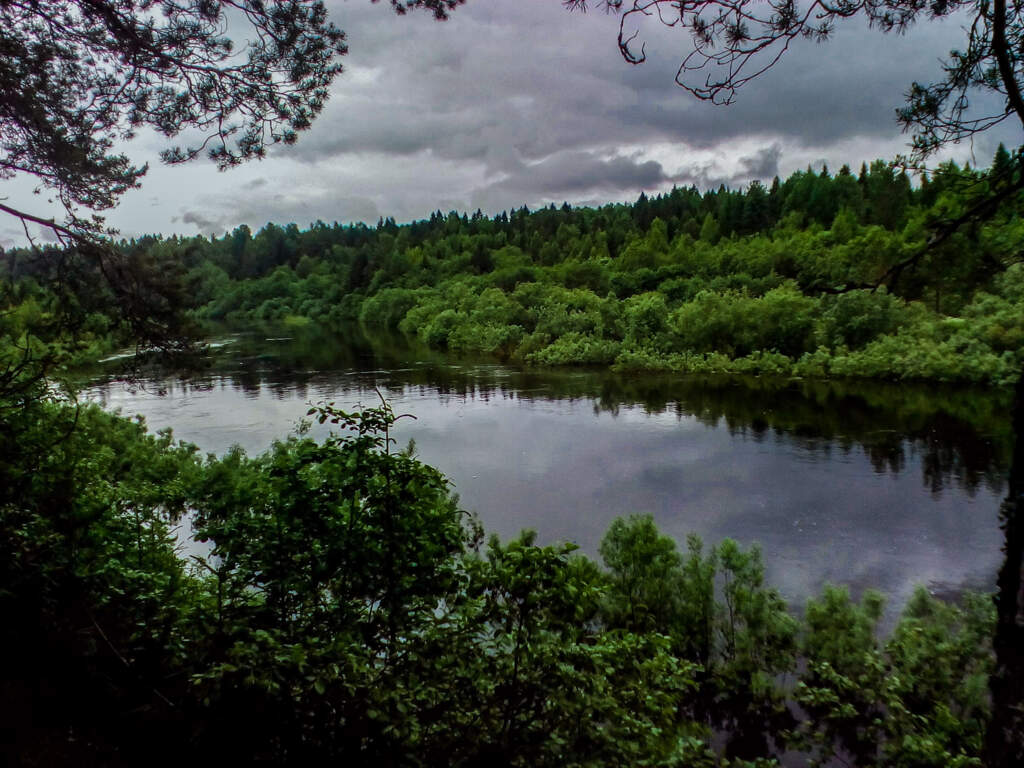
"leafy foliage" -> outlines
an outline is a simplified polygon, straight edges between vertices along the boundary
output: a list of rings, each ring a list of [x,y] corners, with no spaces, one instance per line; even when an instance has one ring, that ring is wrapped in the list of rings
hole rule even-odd
[[[5,424],[18,429],[19,451],[3,453],[0,516],[4,664],[0,669],[4,714],[22,739],[14,747],[22,763],[134,765],[143,759],[171,764],[195,759],[306,765],[341,759],[367,765],[539,765],[766,766],[784,749],[806,749],[818,756],[855,753],[879,765],[971,765],[988,717],[985,682],[991,667],[991,605],[969,597],[959,609],[918,593],[884,646],[876,632],[881,601],[870,597],[860,606],[832,587],[797,620],[764,580],[760,553],[727,540],[708,551],[692,536],[684,554],[643,515],[617,520],[601,545],[604,569],[566,545],[538,546],[532,533],[483,547],[479,526],[459,508],[444,477],[406,452],[390,451],[389,430],[397,417],[386,402],[347,413],[329,404],[312,407],[310,415],[339,429],[319,444],[299,433],[254,459],[237,450],[201,462],[192,448],[95,409],[40,402]],[[171,528],[187,509],[199,549],[185,559]],[[154,742],[168,745],[161,756],[151,754]]]
[[[397,331],[438,349],[542,365],[588,364],[629,369],[938,380],[1008,385],[1017,377],[1022,361],[1019,262],[1024,233],[1018,205],[1009,199],[987,223],[961,232],[920,257],[931,221],[957,216],[992,180],[992,174],[946,165],[918,189],[880,160],[856,175],[844,166],[835,176],[807,169],[765,189],[755,184],[745,191],[676,189],[669,194],[596,209],[555,208],[468,217],[454,212],[402,226],[383,218],[376,227],[315,224],[308,230],[269,224],[254,235],[244,226],[219,239],[148,238],[120,245],[133,274],[168,273],[170,264],[186,271],[181,281],[196,318],[218,323],[309,323],[341,333],[354,324]],[[76,301],[58,300],[44,262],[21,250],[7,253],[6,272],[12,286],[6,300],[23,331],[46,340],[57,337],[38,310],[47,303],[76,312],[77,339],[109,345],[140,330],[102,308],[110,295],[98,273]],[[138,316],[153,306],[179,310],[190,304],[181,296],[161,296],[156,282],[139,296]],[[697,235],[709,215],[721,231],[714,243]]]
[[[875,162],[856,175],[844,166],[835,176],[807,169],[765,189],[755,184],[745,191],[677,189],[666,195],[595,209],[553,208],[469,217],[452,212],[402,226],[383,218],[376,227],[315,224],[306,230],[269,224],[254,235],[244,226],[220,239],[147,239],[122,245],[122,251],[151,272],[181,264],[196,318],[218,323],[311,323],[340,333],[357,321],[364,327],[396,330],[438,349],[544,365],[589,364],[630,369],[939,380],[1007,385],[1017,377],[1022,362],[1020,260],[1024,231],[1017,203],[1008,199],[987,223],[962,231],[908,266],[923,250],[930,222],[958,215],[992,180],[991,174],[946,165],[917,189],[883,162]],[[40,307],[56,303],[44,267],[24,251],[11,251],[5,261],[12,287],[6,300],[22,331],[49,338]],[[127,330],[118,317],[102,313],[100,301],[83,303],[80,338],[106,343]],[[714,244],[698,232],[710,215],[721,231]],[[183,307],[187,302],[153,296],[139,306]]]

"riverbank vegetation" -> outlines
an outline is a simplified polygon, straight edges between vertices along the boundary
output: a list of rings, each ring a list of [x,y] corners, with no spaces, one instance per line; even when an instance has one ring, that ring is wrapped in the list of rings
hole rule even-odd
[[[918,591],[887,638],[879,634],[883,598],[828,586],[796,614],[764,579],[760,553],[727,540],[711,548],[691,536],[683,553],[644,516],[621,517],[606,533],[597,563],[565,545],[539,546],[529,532],[512,541],[485,540],[440,473],[387,443],[394,414],[386,404],[347,414],[327,404],[311,408],[310,419],[334,424],[335,434],[319,443],[301,432],[256,458],[239,452],[201,459],[192,448],[93,407],[37,401],[6,420],[20,431],[17,452],[5,441],[0,482],[3,675],[0,706],[12,740],[3,747],[22,765],[120,765],[231,762],[305,766],[340,759],[356,765],[769,765],[785,749],[825,764],[833,754],[858,765],[976,766],[988,720],[993,606],[989,598],[968,596],[953,606]],[[180,549],[190,509],[196,543]]]
[[[665,195],[597,208],[523,208],[494,216],[434,213],[430,219],[400,226],[388,218],[374,227],[315,224],[306,230],[269,224],[254,235],[245,225],[220,238],[147,238],[121,244],[133,271],[151,275],[182,270],[176,299],[190,304],[197,320],[242,325],[265,322],[318,326],[341,333],[353,324],[404,333],[440,350],[489,355],[533,365],[601,365],[620,369],[796,375],[1009,384],[1024,364],[1024,224],[1016,196],[985,222],[963,227],[937,245],[925,247],[943,221],[954,220],[988,192],[990,173],[1001,173],[1011,160],[1002,148],[988,173],[946,164],[916,187],[881,160],[857,172],[806,169],[766,188],[756,182],[743,191],[676,189]],[[5,253],[4,272],[21,288],[6,301],[19,304],[19,316],[35,317],[46,311],[45,272],[53,257],[15,250]],[[117,323],[99,310],[88,316],[84,337],[100,344],[116,336]],[[96,279],[89,290],[105,290]]]
[[[535,365],[587,364],[629,369],[947,381],[1004,384],[1014,381],[1024,361],[1024,224],[1017,199],[1008,200],[991,220],[959,230],[939,245],[924,248],[939,222],[955,218],[988,190],[988,174],[947,164],[914,189],[906,176],[879,160],[858,173],[805,170],[767,188],[755,182],[744,191],[680,189],[628,205],[521,209],[495,216],[435,213],[430,219],[400,226],[388,218],[371,227],[315,224],[308,230],[269,224],[254,235],[245,225],[220,238],[145,238],[122,246],[139,263],[184,265],[185,292],[198,319],[239,324],[270,321],[343,330],[354,322],[410,335],[437,349],[491,355]],[[6,272],[27,281],[35,268],[31,254],[8,252]],[[992,169],[999,172],[1010,160],[1001,148]]]

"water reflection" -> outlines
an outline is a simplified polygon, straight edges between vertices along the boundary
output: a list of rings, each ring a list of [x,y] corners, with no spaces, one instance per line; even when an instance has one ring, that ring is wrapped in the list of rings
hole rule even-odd
[[[129,413],[142,412],[154,428],[173,426],[177,435],[217,454],[235,443],[258,452],[294,427],[309,401],[336,400],[340,406],[372,402],[378,386],[400,412],[413,412],[419,419],[400,421],[397,437],[416,440],[420,457],[449,474],[465,506],[478,511],[488,529],[509,537],[523,527],[536,527],[542,540],[572,539],[592,554],[613,517],[632,512],[652,512],[663,530],[681,540],[692,530],[714,542],[726,536],[763,544],[771,580],[798,602],[829,580],[882,588],[900,600],[919,581],[937,589],[992,588],[999,563],[998,509],[1012,448],[1006,393],[951,388],[705,377],[626,376],[594,371],[535,371],[471,360],[458,361],[388,340],[310,335],[266,341],[268,335],[244,335],[220,350],[209,369],[189,379],[149,375],[134,390],[108,378],[97,381],[89,396]]]

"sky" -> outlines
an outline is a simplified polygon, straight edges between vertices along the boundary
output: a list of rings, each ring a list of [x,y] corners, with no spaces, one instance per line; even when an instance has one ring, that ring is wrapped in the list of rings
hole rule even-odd
[[[149,233],[220,235],[245,222],[255,231],[269,221],[306,227],[316,220],[375,223],[382,215],[404,222],[428,217],[434,210],[494,213],[527,205],[532,208],[548,204],[600,205],[695,184],[701,190],[724,184],[734,188],[824,163],[832,170],[906,152],[909,139],[896,124],[895,112],[911,82],[937,79],[941,57],[965,40],[961,19],[918,23],[907,35],[884,34],[857,21],[840,24],[833,39],[822,44],[798,40],[780,62],[740,92],[736,102],[725,108],[698,101],[674,84],[675,69],[690,48],[687,34],[651,22],[640,29],[649,61],[634,66],[621,59],[616,43],[618,19],[598,11],[569,13],[558,0],[470,0],[440,24],[424,13],[396,17],[386,3],[372,4],[363,0],[327,0],[333,22],[347,33],[350,49],[324,112],[294,146],[273,148],[266,159],[220,173],[205,159],[174,168],[159,165],[163,138],[145,132],[122,148],[134,161],[151,163],[141,189],[129,191],[106,219],[127,238]],[[1012,147],[1021,143],[1011,124],[948,151],[953,158],[987,166],[1000,139]],[[0,181],[0,197],[33,214],[52,215],[29,180]],[[0,247],[24,243],[19,223],[0,219]]]

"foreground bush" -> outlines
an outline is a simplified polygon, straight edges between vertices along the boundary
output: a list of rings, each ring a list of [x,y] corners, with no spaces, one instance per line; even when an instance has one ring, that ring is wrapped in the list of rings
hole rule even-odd
[[[986,723],[993,619],[990,601],[973,597],[954,607],[918,591],[887,641],[877,635],[882,599],[871,593],[855,604],[842,589],[827,587],[798,620],[765,580],[760,552],[727,540],[710,549],[691,536],[683,553],[643,515],[616,520],[599,549],[603,567],[566,546],[537,546],[532,534],[484,545],[479,527],[457,504],[443,475],[390,445],[389,430],[396,417],[387,404],[350,413],[322,405],[309,414],[339,430],[320,444],[300,434],[251,459],[239,451],[202,461],[191,448],[94,408],[40,402],[6,413],[4,427],[22,449],[3,453],[0,513],[2,644],[0,684],[8,754],[24,765],[115,765],[206,763],[317,765],[336,760],[356,765],[671,766],[766,765],[784,750],[805,749],[808,758],[855,757],[859,765],[953,766],[976,764]],[[184,557],[171,530],[187,509],[205,553]]]

